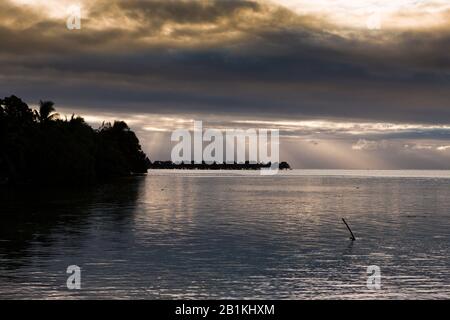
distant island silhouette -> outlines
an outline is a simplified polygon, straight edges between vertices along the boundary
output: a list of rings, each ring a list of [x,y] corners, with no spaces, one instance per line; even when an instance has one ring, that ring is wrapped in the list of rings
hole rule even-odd
[[[202,170],[259,170],[262,168],[267,168],[271,167],[272,163],[250,163],[248,160],[244,163],[218,163],[214,162],[209,164],[204,161],[201,163],[196,163],[193,161],[186,163],[185,162],[179,163],[175,163],[171,161],[155,161],[149,163],[149,169],[174,169],[195,170],[193,169]],[[289,164],[286,162],[281,162],[278,166],[280,170],[284,170],[291,169]]]

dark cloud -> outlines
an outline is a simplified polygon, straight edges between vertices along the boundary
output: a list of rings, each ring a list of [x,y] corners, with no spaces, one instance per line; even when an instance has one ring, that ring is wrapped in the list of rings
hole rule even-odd
[[[155,24],[163,25],[169,22],[173,22],[181,24],[202,23],[216,23],[221,19],[228,19],[239,14],[244,10],[261,11],[261,6],[257,2],[251,1],[200,1],[178,0],[156,0],[152,1],[130,0],[125,1],[118,1],[113,4],[125,15],[135,20],[139,21],[144,25],[150,23],[153,27]],[[94,17],[103,15],[103,13],[109,11],[111,7],[111,1],[103,1],[98,3],[93,13]]]
[[[367,30],[338,32],[319,17],[299,16],[288,10],[265,3],[252,1],[114,1],[95,1],[80,31],[68,31],[62,19],[51,19],[5,1],[0,4],[0,62],[2,71],[0,79],[3,95],[15,93],[32,102],[42,98],[52,99],[62,105],[83,106],[98,110],[122,110],[127,107],[130,112],[207,113],[266,116],[272,118],[293,118],[318,117],[334,119],[360,119],[377,121],[446,123],[450,121],[450,55],[450,33],[447,25],[439,29],[415,31],[385,31],[377,33]]]

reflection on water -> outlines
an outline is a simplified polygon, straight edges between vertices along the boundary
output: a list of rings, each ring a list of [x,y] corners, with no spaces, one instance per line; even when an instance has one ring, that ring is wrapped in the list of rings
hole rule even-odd
[[[228,172],[222,175],[198,172],[194,174],[154,171],[147,177],[139,177],[84,190],[3,190],[0,200],[2,204],[0,232],[0,298],[263,298],[286,299],[321,298],[450,298],[450,191],[448,178],[437,175],[424,176],[348,175],[292,174],[270,177]],[[70,292],[66,287],[66,267],[74,263],[82,268],[82,290]],[[381,269],[382,289],[375,292],[366,288],[368,265],[378,265]],[[358,240],[350,242],[341,217],[346,217]]]

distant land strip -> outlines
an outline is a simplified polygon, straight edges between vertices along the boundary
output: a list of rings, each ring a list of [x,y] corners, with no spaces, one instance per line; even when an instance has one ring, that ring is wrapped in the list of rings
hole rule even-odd
[[[207,163],[203,161],[202,163],[194,163],[193,161],[189,163],[183,162],[179,163],[175,163],[171,161],[155,161],[149,163],[149,169],[177,169],[192,170],[196,169],[201,170],[259,170],[262,168],[268,168],[272,166],[272,163],[250,163],[248,160],[244,163],[217,163],[215,162],[211,163]],[[290,165],[286,162],[280,162],[278,168],[281,170],[286,170],[291,169]]]

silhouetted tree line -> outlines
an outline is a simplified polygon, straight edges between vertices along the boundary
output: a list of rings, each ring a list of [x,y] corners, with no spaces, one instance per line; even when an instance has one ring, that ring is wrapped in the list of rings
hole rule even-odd
[[[70,119],[61,120],[56,112],[52,101],[40,101],[39,110],[33,110],[17,96],[11,96],[0,100],[0,183],[32,183],[53,184],[57,183],[78,184],[92,183],[104,179],[146,173],[150,162],[143,151],[135,134],[124,121],[117,121],[112,124],[104,123],[99,129],[95,130],[86,123],[83,118],[73,115]]]
[[[150,163],[149,169],[185,169],[216,170],[259,170],[262,168],[267,168],[271,167],[271,163],[250,163],[248,160],[244,163],[218,163],[214,162],[209,164],[204,161],[200,164],[193,161],[187,163],[183,162],[179,163],[175,163],[171,161],[155,161]],[[286,162],[280,162],[279,165],[279,169],[284,170],[290,169],[290,165]]]

